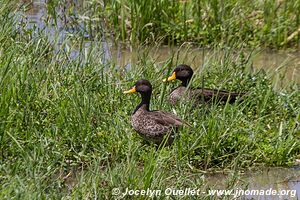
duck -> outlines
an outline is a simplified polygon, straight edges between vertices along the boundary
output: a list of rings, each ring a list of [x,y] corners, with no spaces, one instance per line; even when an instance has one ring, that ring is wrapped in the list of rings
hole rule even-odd
[[[241,92],[240,93],[236,92],[231,92],[223,90],[212,89],[206,88],[192,88],[188,87],[191,79],[193,75],[193,69],[189,66],[184,64],[180,64],[173,70],[172,75],[162,81],[167,82],[177,79],[181,81],[181,85],[172,90],[169,95],[168,100],[170,104],[174,105],[178,103],[181,99],[190,100],[194,100],[194,103],[200,103],[204,101],[206,103],[212,102],[215,99],[221,102],[227,102],[231,104],[241,97],[247,95],[247,93]]]
[[[149,108],[152,91],[152,87],[151,83],[147,80],[142,79],[137,81],[131,89],[123,92],[124,94],[139,93],[141,97],[141,102],[137,106],[133,112],[131,119],[131,123],[134,130],[147,141],[153,142],[154,144],[159,145],[164,141],[166,142],[166,145],[171,145],[173,142],[175,137],[175,133],[179,127],[182,127],[185,123],[184,121],[175,115],[164,111],[159,110],[155,110],[151,111]],[[163,138],[167,137],[167,139]]]

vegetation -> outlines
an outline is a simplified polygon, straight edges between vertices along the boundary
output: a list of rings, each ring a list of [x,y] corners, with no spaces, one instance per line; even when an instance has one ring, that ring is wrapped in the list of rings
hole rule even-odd
[[[292,83],[275,90],[272,76],[267,74],[262,70],[253,70],[251,61],[242,50],[237,50],[238,42],[235,47],[223,49],[223,54],[211,58],[207,58],[203,68],[198,70],[193,81],[194,85],[241,91],[251,91],[249,98],[242,102],[232,105],[215,103],[194,108],[190,104],[180,106],[174,109],[165,102],[165,95],[175,86],[162,84],[162,79],[168,75],[171,68],[184,61],[176,58],[176,52],[161,65],[157,64],[149,55],[149,47],[141,46],[137,60],[128,69],[117,66],[113,61],[105,61],[102,43],[96,34],[93,42],[85,49],[85,37],[79,34],[69,34],[64,37],[52,36],[36,29],[29,30],[17,18],[18,14],[11,10],[12,6],[10,1],[0,0],[0,99],[0,199],[54,199],[66,197],[91,199],[97,197],[101,199],[112,199],[112,188],[119,188],[124,192],[126,188],[135,189],[164,189],[168,187],[179,188],[200,188],[204,191],[210,188],[203,180],[202,175],[209,172],[242,169],[255,165],[278,166],[291,165],[300,152],[299,132],[300,108],[300,98],[299,85]],[[151,109],[161,108],[170,111],[175,111],[177,115],[189,122],[193,126],[184,128],[179,132],[180,136],[172,147],[158,148],[150,144],[146,144],[132,129],[130,123],[130,114],[140,99],[136,96],[124,96],[122,92],[140,78],[150,79],[154,86]],[[149,19],[161,20],[161,24],[148,25],[149,29],[143,29],[140,35],[136,35],[136,40],[144,40],[149,37],[148,31],[153,32],[155,37],[163,35],[175,41],[200,37],[208,44],[218,42],[230,27],[225,20],[220,28],[217,15],[219,10],[209,11],[210,20],[215,21],[215,26],[204,28],[205,24],[195,25],[191,29],[183,28],[179,36],[175,35],[176,26],[170,26],[172,16],[163,27],[164,19],[154,18],[172,5],[174,20],[178,19],[180,26],[185,27],[185,23],[194,13],[187,12],[195,8],[195,2],[159,1],[145,6],[163,9],[146,16],[140,13],[132,13],[132,19],[136,18],[143,24],[136,24],[133,20],[130,28],[123,31],[124,39],[131,38],[147,24]],[[119,20],[117,15],[123,12],[127,17],[127,3],[138,12],[148,10],[138,7],[138,1],[104,2],[107,8],[104,12],[114,12],[117,16],[106,16],[112,20]],[[267,26],[266,33],[258,36],[266,36],[265,44],[278,45],[282,40],[271,40],[280,36],[272,33],[273,28]],[[230,8],[222,6],[224,16],[235,14],[230,12],[244,7],[236,7],[232,0]],[[184,5],[186,18],[179,21],[178,12]],[[235,186],[234,180],[237,174],[233,174],[226,187],[231,188]],[[245,27],[241,26],[237,37],[246,35]],[[218,7],[216,1],[203,2]],[[124,18],[114,24],[125,23]],[[194,35],[198,27],[201,35]],[[273,16],[265,19],[274,20]],[[243,6],[250,5],[245,1]],[[145,17],[145,21],[137,17]],[[185,33],[185,29],[193,31]],[[75,51],[77,56],[71,57]],[[287,2],[282,5],[291,5]],[[219,27],[216,31],[213,27]]]
[[[105,34],[113,35],[116,40],[122,39],[125,42],[129,41],[133,44],[143,42],[151,43],[159,38],[163,40],[165,44],[181,44],[187,42],[191,42],[196,45],[205,47],[222,46],[233,43],[238,43],[242,46],[261,46],[273,48],[299,47],[300,21],[300,0],[291,1],[271,0],[262,1],[258,0],[251,1],[243,0],[232,0],[228,1],[220,0],[185,0],[181,1],[169,0],[150,1],[134,0],[105,0],[103,1],[83,1],[81,6],[83,10],[79,11],[79,18],[85,25],[86,29],[93,30],[97,33],[102,32]],[[53,8],[55,4],[66,3],[63,1],[50,1],[49,7]],[[74,9],[69,9],[68,15],[74,16]],[[74,3],[73,8],[78,6]]]

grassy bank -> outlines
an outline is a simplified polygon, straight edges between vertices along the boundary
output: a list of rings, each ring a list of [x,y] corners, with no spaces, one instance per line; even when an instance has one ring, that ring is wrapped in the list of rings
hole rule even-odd
[[[203,70],[197,70],[193,85],[198,86],[204,83],[206,87],[220,88],[241,91],[251,91],[250,96],[245,101],[232,105],[220,105],[216,103],[210,106],[200,106],[193,110],[190,105],[183,105],[175,108],[176,113],[192,125],[180,131],[180,137],[172,147],[159,149],[143,142],[130,125],[130,115],[139,100],[138,96],[124,96],[122,92],[130,87],[137,79],[144,78],[151,80],[154,86],[154,95],[151,108],[172,111],[172,107],[165,102],[165,94],[175,85],[163,85],[161,81],[167,74],[169,68],[183,61],[171,56],[161,66],[148,57],[147,48],[141,47],[139,56],[129,69],[117,67],[115,63],[103,61],[104,51],[97,47],[103,45],[97,37],[88,49],[84,48],[84,38],[69,34],[58,46],[59,38],[50,38],[42,32],[37,32],[34,37],[21,23],[17,25],[10,6],[6,7],[3,1],[0,16],[0,182],[0,199],[18,198],[22,199],[59,198],[61,197],[112,199],[112,188],[148,189],[183,188],[200,188],[204,191],[210,188],[204,182],[202,175],[211,171],[234,171],[257,165],[278,166],[291,165],[299,154],[300,146],[299,136],[300,104],[299,85],[291,83],[286,87],[275,90],[271,77],[263,71],[253,71],[251,63],[240,49],[237,56],[237,49],[226,49],[223,55],[217,58],[207,58]],[[231,181],[236,177],[233,173],[232,180],[228,181],[228,189],[234,186]],[[72,51],[76,51],[78,56],[70,59]]]
[[[272,48],[281,48],[294,47],[299,48],[300,21],[300,0],[290,1],[271,0],[263,1],[257,0],[253,1],[237,0],[224,1],[212,0],[193,0],[183,1],[165,0],[155,1],[125,0],[106,0],[104,1],[79,1],[75,4],[69,6],[73,9],[68,9],[66,14],[74,18],[74,7],[79,10],[77,18],[84,22],[86,30],[95,30],[96,33],[103,32],[103,34],[113,35],[113,38],[126,42],[135,43],[157,41],[159,37],[165,44],[175,44],[179,45],[185,42],[191,42],[198,46],[213,47],[226,45],[239,42],[241,46],[260,46]],[[58,6],[60,1],[50,1],[47,8],[53,11],[53,7]],[[65,6],[65,1],[60,3]]]

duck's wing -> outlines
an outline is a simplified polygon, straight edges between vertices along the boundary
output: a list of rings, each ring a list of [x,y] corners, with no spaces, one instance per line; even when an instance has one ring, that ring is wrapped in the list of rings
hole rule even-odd
[[[186,123],[181,119],[175,115],[164,111],[160,111],[159,110],[155,111],[151,111],[151,118],[157,122],[158,123],[164,126],[173,126],[177,127],[181,126]]]
[[[202,97],[204,97],[205,100],[211,100],[212,98],[216,98],[222,100],[227,101],[228,97],[230,103],[235,101],[238,97],[247,96],[248,94],[249,93],[239,92],[233,92],[222,90],[213,89],[203,88],[196,88],[198,89],[193,89],[193,96]]]
[[[234,92],[223,90],[212,89],[206,88],[195,88],[197,89],[193,89],[194,94],[195,93],[202,94],[208,96],[230,96],[228,95],[233,96],[242,96],[247,94],[248,93],[240,92]]]

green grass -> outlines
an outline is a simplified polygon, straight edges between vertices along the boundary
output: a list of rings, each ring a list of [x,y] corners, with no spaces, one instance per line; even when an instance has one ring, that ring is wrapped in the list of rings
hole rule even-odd
[[[246,59],[242,50],[228,48],[222,57],[213,57],[206,60],[202,73],[197,72],[192,83],[196,86],[203,84],[207,87],[220,88],[241,91],[251,91],[250,96],[245,101],[233,105],[216,103],[210,106],[200,106],[194,109],[188,104],[175,108],[177,115],[189,122],[193,126],[183,128],[179,133],[180,137],[173,146],[160,149],[145,143],[131,127],[130,116],[139,99],[138,95],[124,96],[122,92],[132,86],[137,79],[144,78],[151,80],[154,87],[151,109],[160,109],[172,111],[172,107],[165,102],[166,95],[174,85],[162,85],[162,79],[166,77],[170,68],[181,62],[174,54],[167,59],[160,65],[150,58],[147,47],[140,47],[140,53],[130,69],[118,68],[114,62],[101,62],[104,52],[99,47],[102,43],[96,39],[86,52],[83,38],[75,35],[69,35],[57,46],[58,38],[50,38],[41,32],[32,37],[32,32],[26,30],[22,24],[16,25],[10,6],[3,2],[0,17],[0,184],[0,199],[55,199],[60,198],[89,199],[97,197],[101,199],[112,199],[112,188],[148,189],[183,188],[200,188],[204,191],[210,188],[202,178],[203,174],[215,171],[228,171],[237,172],[255,165],[272,166],[290,166],[299,154],[300,146],[299,137],[300,103],[299,85],[290,83],[287,87],[275,90],[270,76],[263,71],[251,71],[251,60]],[[70,60],[70,52],[78,50],[80,56]],[[227,188],[235,187],[229,180]]]
[[[180,1],[168,0],[152,1],[148,2],[139,0],[107,0],[105,1],[85,1],[82,7],[86,7],[79,15],[86,17],[85,23],[89,30],[106,30],[110,36],[112,33],[114,38],[126,42],[134,43],[146,42],[150,43],[161,38],[165,44],[181,44],[187,42],[191,42],[196,45],[209,47],[222,46],[234,43],[239,42],[241,46],[262,46],[272,48],[276,48],[299,47],[300,15],[300,1],[283,1],[273,0],[261,1],[257,0],[253,1],[237,0],[224,1],[212,0],[192,0]]]
[[[61,1],[53,0],[45,2],[45,22],[57,25],[59,21],[71,30],[79,26],[81,27],[81,33],[88,32],[88,37],[92,39],[100,34],[104,37],[108,37],[117,43],[121,41],[131,45],[137,45],[145,43],[150,44],[159,41],[164,44],[173,45],[180,45],[187,42],[197,46],[208,47],[224,47],[234,44],[239,44],[239,47],[257,47],[257,46],[276,49],[299,48],[300,18],[300,0],[290,1],[271,0],[263,1],[257,0],[253,1],[239,0],[222,1],[214,0],[185,0],[181,1],[167,0],[152,1],[148,2],[139,0],[123,0],[87,1]],[[30,3],[25,1],[23,4],[17,4],[22,11],[29,7]]]

